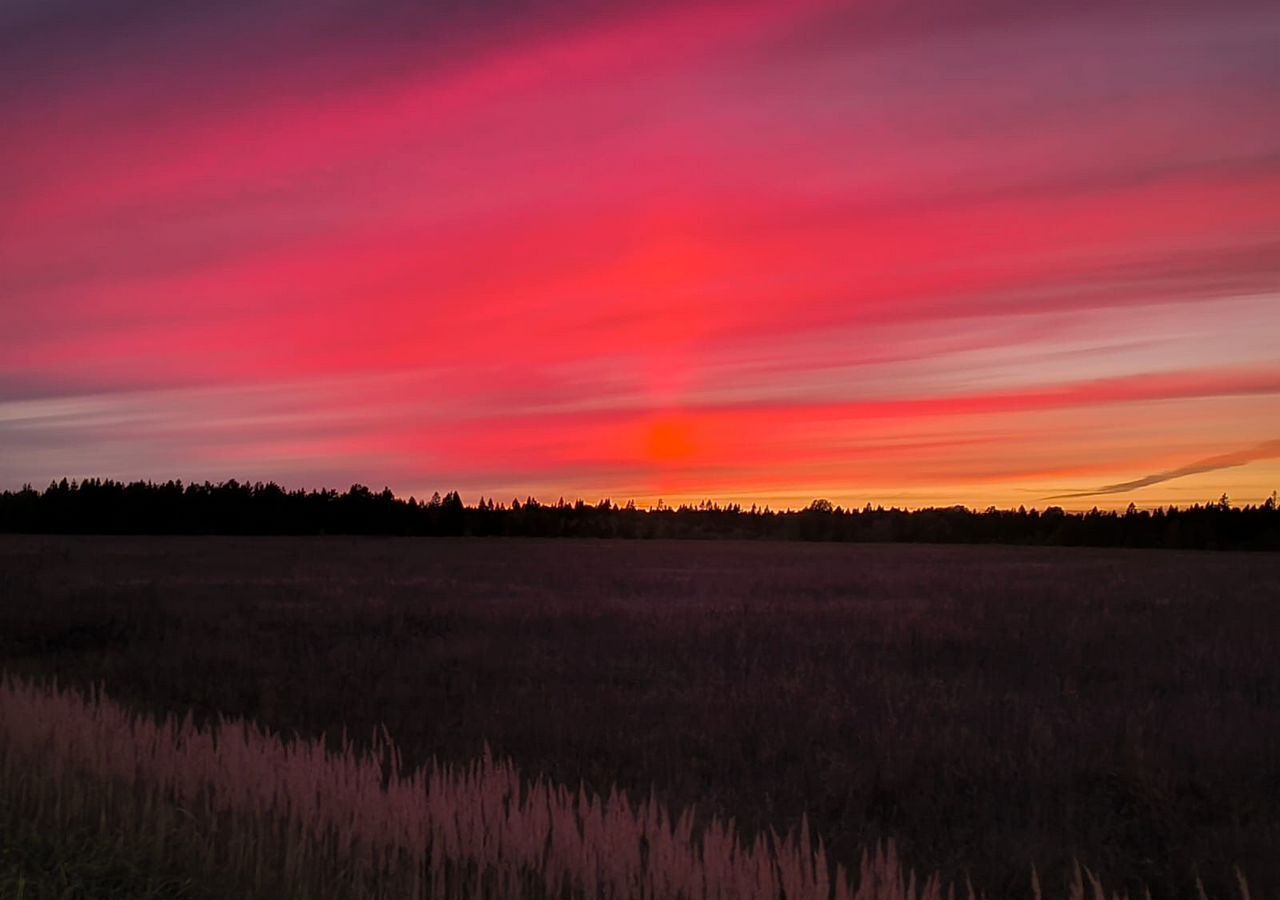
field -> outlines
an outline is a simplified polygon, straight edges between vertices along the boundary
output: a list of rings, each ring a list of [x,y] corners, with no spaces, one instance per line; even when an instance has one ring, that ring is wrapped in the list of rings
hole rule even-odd
[[[464,539],[0,537],[0,666],[12,674],[57,676],[64,685],[99,684],[136,710],[242,715],[274,729],[338,741],[344,730],[361,742],[383,724],[411,762],[469,762],[489,747],[527,772],[606,793],[612,785],[708,816],[733,817],[744,832],[795,827],[804,812],[834,858],[856,866],[861,849],[894,837],[906,864],[1004,896],[1028,896],[1032,864],[1055,896],[1077,859],[1117,888],[1149,886],[1156,897],[1194,896],[1197,874],[1212,895],[1235,895],[1235,865],[1247,875],[1256,898],[1280,892],[1280,555],[905,545]]]

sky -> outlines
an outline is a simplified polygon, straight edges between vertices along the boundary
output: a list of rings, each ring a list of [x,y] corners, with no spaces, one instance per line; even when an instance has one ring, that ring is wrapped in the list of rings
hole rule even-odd
[[[275,480],[289,487],[388,486],[403,497],[456,489],[465,497],[808,504],[1117,507],[1265,498],[1280,486],[1280,8],[1275,2],[1142,3],[986,0],[590,3],[304,0],[0,0],[0,488],[79,477]]]

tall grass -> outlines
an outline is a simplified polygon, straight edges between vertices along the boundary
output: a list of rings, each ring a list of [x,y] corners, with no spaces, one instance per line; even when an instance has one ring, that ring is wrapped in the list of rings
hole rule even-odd
[[[0,836],[21,826],[54,829],[93,827],[136,855],[140,847],[158,864],[178,859],[197,871],[237,882],[236,892],[245,897],[348,898],[483,898],[562,897],[713,900],[939,900],[955,891],[902,870],[891,843],[865,855],[855,878],[830,860],[804,821],[796,832],[742,839],[731,822],[712,820],[698,827],[692,809],[674,815],[652,796],[636,803],[615,789],[607,798],[540,779],[526,780],[511,763],[486,755],[464,767],[437,764],[407,770],[385,730],[360,752],[349,739],[332,749],[317,741],[282,738],[249,721],[230,717],[202,727],[190,718],[135,716],[97,690],[89,694],[6,675],[0,681],[0,818]],[[1069,897],[1103,900],[1108,896],[1095,877],[1078,869]]]
[[[1110,885],[1159,897],[1197,898],[1196,875],[1219,897],[1236,894],[1232,865],[1241,864],[1262,896],[1280,893],[1280,698],[1280,555],[760,543],[0,537],[0,669],[81,687],[101,683],[131,709],[209,718],[226,713],[335,745],[345,725],[359,745],[384,722],[410,767],[437,758],[461,765],[481,755],[485,740],[524,770],[606,794],[614,784],[638,798],[656,784],[667,805],[735,819],[743,833],[796,828],[805,812],[831,857],[856,869],[862,848],[895,837],[903,861],[962,885],[968,877],[999,897],[1024,894],[1033,861],[1050,892],[1066,892],[1074,857],[1089,861]]]
[[[652,797],[634,804],[618,791],[605,798],[538,779],[524,780],[512,764],[486,756],[463,768],[437,764],[405,772],[396,748],[384,732],[362,753],[349,742],[334,750],[314,741],[282,739],[245,720],[227,718],[207,728],[173,716],[158,720],[134,716],[98,692],[89,695],[6,676],[0,688],[0,771],[9,804],[58,828],[97,817],[104,829],[153,846],[157,857],[173,849],[210,869],[238,873],[256,894],[304,897],[462,897],[749,898],[935,898],[941,896],[937,882],[902,875],[891,846],[865,858],[856,890],[842,868],[829,866],[823,847],[804,825],[797,833],[741,840],[731,823],[712,821],[695,830],[692,810],[674,816]]]

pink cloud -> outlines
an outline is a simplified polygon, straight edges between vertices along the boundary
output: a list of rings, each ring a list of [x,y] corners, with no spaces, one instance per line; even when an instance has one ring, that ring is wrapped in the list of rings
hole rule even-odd
[[[11,129],[0,172],[0,396],[21,403],[93,396],[131,410],[117,421],[0,419],[0,436],[24,449],[0,478],[44,478],[47,465],[130,457],[161,467],[340,473],[420,485],[427,478],[594,489],[771,491],[776,495],[847,477],[850,484],[1008,485],[1065,470],[1122,485],[1121,467],[1164,471],[1150,448],[1186,434],[1178,417],[1213,406],[1221,439],[1260,440],[1251,420],[1280,390],[1273,354],[1258,337],[1275,326],[1280,220],[1280,129],[1271,110],[1270,51],[1280,18],[1260,3],[1159,18],[1143,12],[1061,9],[1009,16],[974,10],[922,18],[886,5],[669,6],[645,16],[623,11],[469,24],[396,18],[374,24],[302,9],[168,23],[99,47],[82,34],[87,69],[67,63],[23,93],[0,93]],[[205,420],[158,399],[161,421],[140,429],[132,398],[210,398]],[[1055,456],[1046,416],[1096,417]],[[1126,405],[1149,417],[1152,440],[1139,450],[1115,410]],[[260,408],[256,388],[287,398],[284,409]],[[360,28],[370,46],[336,38],[338,27]]]

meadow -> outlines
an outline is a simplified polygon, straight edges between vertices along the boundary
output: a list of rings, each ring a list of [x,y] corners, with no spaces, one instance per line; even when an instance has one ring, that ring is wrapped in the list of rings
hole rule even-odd
[[[1164,897],[1197,896],[1197,877],[1214,896],[1237,896],[1235,867],[1246,873],[1256,898],[1280,892],[1280,555],[1046,548],[734,542],[367,538],[122,538],[0,537],[0,665],[9,673],[83,688],[96,683],[132,711],[186,714],[197,729],[231,716],[359,754],[390,734],[408,771],[422,765],[467,766],[489,752],[527,774],[605,797],[616,787],[638,804],[651,796],[673,811],[696,806],[695,825],[732,819],[749,846],[757,834],[792,832],[806,819],[833,861],[857,871],[863,851],[892,838],[906,866],[999,896],[1030,896],[1032,864],[1050,897],[1067,894],[1077,859],[1114,887]],[[57,857],[61,835],[27,835],[22,840]],[[166,885],[183,883],[178,856]]]

